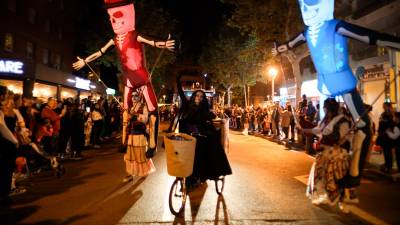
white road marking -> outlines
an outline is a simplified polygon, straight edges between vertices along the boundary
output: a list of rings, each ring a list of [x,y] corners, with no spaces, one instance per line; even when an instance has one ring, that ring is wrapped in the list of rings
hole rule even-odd
[[[306,175],[298,176],[294,177],[295,179],[306,185],[308,184],[308,180],[309,176],[308,174]]]
[[[357,206],[349,204],[348,206],[350,211],[350,212],[368,222],[375,225],[387,225],[389,224],[380,219],[357,207]],[[307,185],[309,175],[307,174],[308,175],[304,175],[293,177],[297,180],[306,185]],[[371,183],[371,181],[366,180],[362,181],[362,183],[369,183],[367,182]]]
[[[352,213],[372,224],[377,225],[389,225],[389,224],[378,218],[357,207],[353,205],[348,205],[349,208],[351,213]]]

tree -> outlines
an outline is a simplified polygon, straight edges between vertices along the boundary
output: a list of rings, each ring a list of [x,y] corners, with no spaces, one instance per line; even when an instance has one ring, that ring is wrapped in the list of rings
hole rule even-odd
[[[272,59],[269,53],[269,49],[273,46],[272,44],[276,41],[281,43],[286,41],[303,30],[303,25],[297,1],[291,0],[271,0],[267,1],[251,0],[243,0],[239,1],[235,0],[220,0],[225,3],[232,5],[234,9],[228,23],[229,26],[238,28],[242,32],[250,33],[256,37],[258,41],[254,47],[250,49],[249,54],[266,54],[259,59],[267,59],[271,64],[280,59]],[[308,55],[308,51],[305,47],[297,49],[296,51],[290,51],[284,55],[292,65],[292,68],[297,86],[296,99],[300,96],[301,77],[299,63],[304,57]]]
[[[228,96],[228,104],[230,104],[230,90],[234,87],[240,87],[244,89],[245,104],[248,104],[246,91],[248,86],[254,85],[259,76],[260,72],[256,62],[260,55],[261,54],[249,54],[252,50],[257,42],[254,36],[243,34],[240,33],[237,28],[232,28],[223,24],[216,35],[210,35],[208,43],[199,60],[200,65],[212,73],[212,81],[219,84],[223,87],[224,91],[227,90]]]

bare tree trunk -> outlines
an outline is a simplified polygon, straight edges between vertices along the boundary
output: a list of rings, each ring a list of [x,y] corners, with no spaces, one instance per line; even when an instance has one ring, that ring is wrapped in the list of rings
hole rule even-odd
[[[227,88],[228,98],[228,107],[231,107],[231,91],[232,85],[231,85]]]
[[[296,86],[296,104],[300,101],[301,97],[301,92],[302,78],[300,68],[300,64],[301,60],[309,55],[309,50],[307,50],[302,53],[298,55],[297,55],[291,51],[287,52],[289,53],[284,54],[288,59],[292,66],[292,68],[294,75]]]
[[[244,89],[244,94],[245,102],[245,106],[246,108],[248,104],[247,93],[247,89],[245,83],[243,87]]]
[[[248,105],[252,104],[251,103],[250,90],[250,86],[247,86],[247,91],[248,101]]]

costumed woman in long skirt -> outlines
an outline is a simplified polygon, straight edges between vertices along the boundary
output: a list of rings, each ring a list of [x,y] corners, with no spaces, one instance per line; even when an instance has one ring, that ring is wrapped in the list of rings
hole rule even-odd
[[[148,139],[149,135],[146,131],[146,126],[148,123],[148,116],[149,114],[146,103],[140,97],[138,93],[134,91],[132,101],[133,99],[133,105],[130,111],[129,116],[129,120],[127,128],[127,135],[123,141],[127,149],[124,159],[126,165],[126,169],[127,175],[123,180],[123,182],[127,182],[132,180],[134,176],[145,177],[156,170],[151,159],[146,157],[146,152],[148,148]]]
[[[312,133],[320,137],[319,146],[315,160],[310,173],[307,190],[307,194],[311,199],[313,204],[326,204],[333,205],[337,204],[343,195],[344,189],[343,181],[350,168],[350,156],[348,152],[350,145],[349,141],[343,137],[348,136],[348,132],[350,128],[350,123],[344,115],[339,114],[339,104],[334,98],[328,98],[324,103],[325,117],[318,126],[312,129],[303,129],[303,132],[308,133]]]
[[[202,90],[198,90],[194,91],[189,101],[186,97],[183,91],[179,76],[177,81],[178,91],[182,103],[178,114],[179,124],[179,132],[195,136],[197,140],[196,145],[194,164],[192,175],[187,178],[187,186],[192,187],[208,179],[213,180],[217,180],[219,177],[232,174],[231,168],[221,142],[221,134],[217,132],[213,124],[212,119],[216,117],[211,113],[209,104],[205,94]]]

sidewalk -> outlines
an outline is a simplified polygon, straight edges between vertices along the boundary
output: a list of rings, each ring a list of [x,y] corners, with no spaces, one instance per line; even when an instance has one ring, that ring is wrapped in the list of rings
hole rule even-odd
[[[381,172],[379,168],[384,162],[384,158],[383,153],[372,151],[370,154],[369,158],[364,170],[364,173],[360,188],[358,190],[358,194],[360,201],[360,203],[351,206],[351,213],[361,218],[371,224],[377,224],[381,225],[388,224],[400,224],[400,217],[398,213],[400,209],[398,202],[400,202],[400,173],[390,175]],[[292,144],[285,140],[279,140],[272,138],[274,137],[260,134],[251,134],[251,135],[258,137],[283,145],[289,150],[301,151],[305,153],[304,146],[297,144]]]
[[[400,181],[400,172],[398,172],[397,166],[395,160],[393,163],[393,170],[397,172],[395,173],[389,174],[383,173],[380,169],[380,168],[384,163],[384,157],[383,152],[378,152],[374,150],[371,150],[369,157],[368,157],[366,165],[364,170],[375,174],[378,174],[385,178],[390,179],[394,181]],[[254,133],[250,134],[248,135],[252,135],[258,137],[263,138],[269,141],[274,142],[281,145],[286,145],[284,146],[291,150],[301,151],[305,152],[304,145],[297,143],[290,142],[288,139],[282,139],[282,140],[274,138],[273,136],[260,134],[261,133]],[[395,159],[395,157],[392,158]]]

